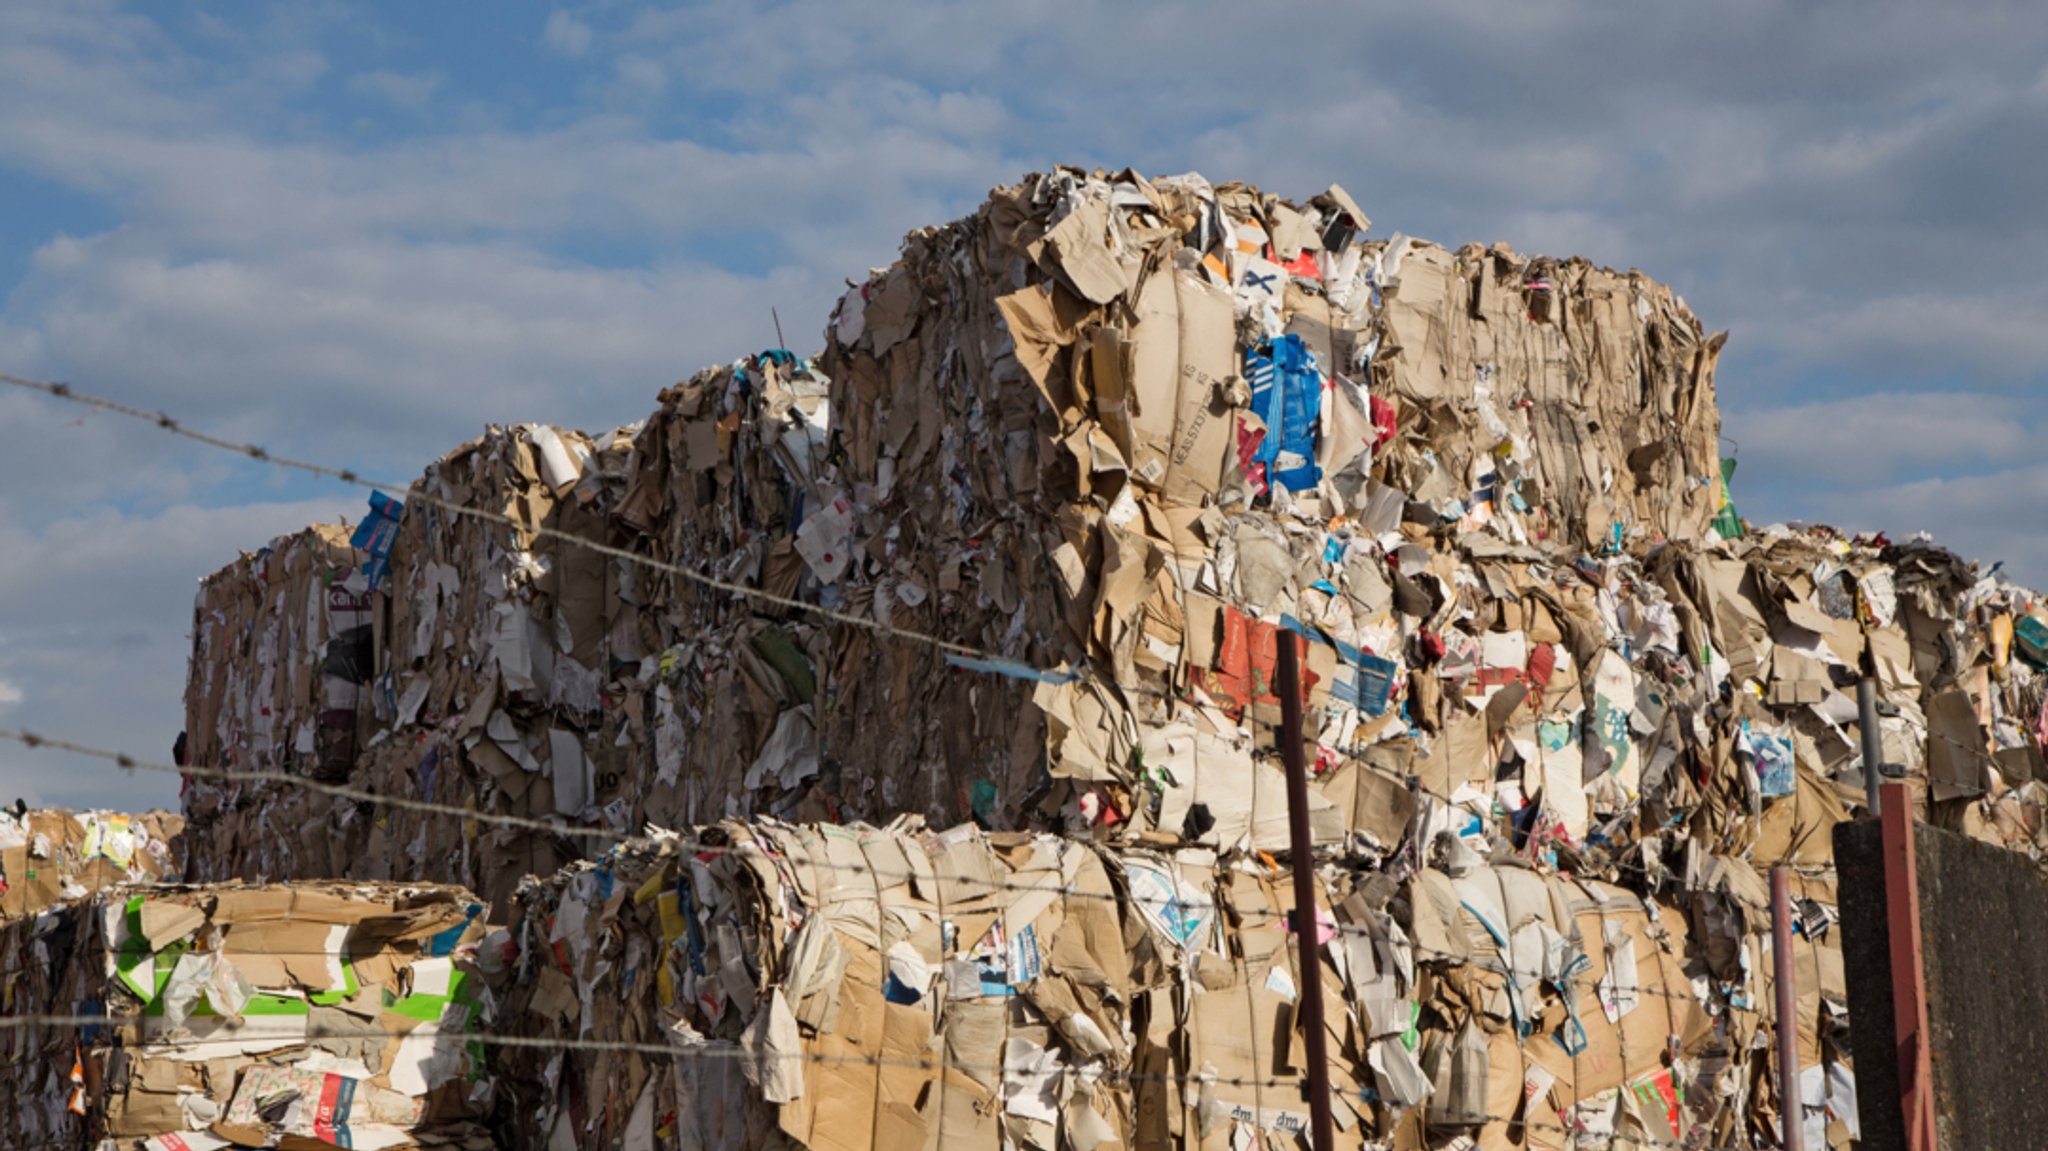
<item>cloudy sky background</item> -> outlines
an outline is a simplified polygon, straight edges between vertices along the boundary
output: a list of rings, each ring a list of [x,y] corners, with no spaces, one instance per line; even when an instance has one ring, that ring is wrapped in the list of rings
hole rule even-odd
[[[803,0],[675,8],[625,2],[556,7],[295,2],[172,6],[0,0],[0,373],[60,379],[282,451],[402,479],[486,423],[543,419],[597,429],[640,417],[666,382],[773,343],[772,305],[798,351],[811,351],[842,280],[890,260],[904,231],[968,212],[991,187],[1057,161],[1244,179],[1297,198],[1341,181],[1375,219],[1375,229],[1637,266],[1678,287],[1705,321],[1733,332],[1720,380],[1740,509],[1754,521],[1812,518],[1860,529],[1929,530],[1961,552],[2047,585],[2048,241],[2048,26],[2034,4],[1736,3],[1650,9],[1587,2],[1182,4]],[[360,515],[361,493],[261,468],[108,416],[0,389],[0,722],[165,759],[176,734],[194,580],[243,549],[314,519]],[[175,804],[175,783],[0,744],[0,799],[69,805]]]

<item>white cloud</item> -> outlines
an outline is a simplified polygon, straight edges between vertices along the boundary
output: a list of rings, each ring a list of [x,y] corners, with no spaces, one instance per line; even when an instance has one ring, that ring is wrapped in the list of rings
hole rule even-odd
[[[1901,369],[1936,372],[1962,367],[1982,372],[1993,383],[2029,383],[2048,371],[2048,326],[2040,321],[2048,312],[2048,293],[2030,283],[2009,283],[1987,266],[1985,282],[1972,292],[1925,292],[1902,283],[1903,290],[1858,300],[1815,302],[1801,312],[1765,320],[1751,328],[1774,347],[1806,364],[1848,361],[1861,364],[1884,364],[1895,374]]]
[[[379,100],[396,107],[414,109],[422,107],[428,103],[442,82],[442,78],[435,74],[409,74],[390,71],[378,70],[355,74],[349,78],[348,87],[354,93]]]
[[[117,235],[92,242],[104,249],[50,289],[39,313],[48,352],[84,390],[107,391],[234,439],[407,479],[428,461],[488,423],[534,419],[606,427],[644,416],[656,391],[700,366],[773,344],[767,304],[776,300],[792,318],[791,337],[816,343],[806,326],[827,311],[832,285],[821,277],[776,274],[747,278],[689,262],[647,270],[609,270],[559,263],[506,245],[405,245],[374,240],[186,264],[127,249]]]
[[[2032,221],[2025,129],[2046,123],[2039,61],[2048,33],[1967,5],[1936,19],[1911,6],[1880,4],[1851,28],[1812,12],[1755,8],[1741,37],[1706,10],[1619,25],[1583,4],[1390,6],[1363,21],[1348,7],[1303,11],[1291,66],[1251,87],[1200,68],[1132,68],[1132,51],[1174,62],[1228,56],[1239,33],[1217,14],[1078,1],[998,7],[904,0],[882,20],[835,0],[641,11],[614,42],[568,8],[548,13],[541,48],[604,59],[604,80],[526,129],[453,127],[359,145],[275,125],[252,90],[286,100],[325,64],[317,43],[269,46],[239,80],[196,65],[162,28],[118,9],[0,13],[0,158],[114,200],[127,220],[116,235],[46,244],[0,338],[55,367],[145,365],[225,413],[298,378],[434,377],[432,403],[451,415],[474,397],[521,398],[500,372],[557,290],[569,315],[612,312],[603,339],[558,348],[557,363],[585,354],[647,368],[651,347],[722,359],[742,350],[673,334],[707,305],[718,319],[779,305],[799,332],[821,320],[798,305],[888,255],[903,229],[944,219],[1027,168],[1065,159],[1247,178],[1296,195],[1342,179],[1386,229],[1588,255],[1674,280],[1710,324],[1735,328],[1723,394],[1736,409],[1778,402],[1762,389],[1814,364],[2037,377],[2048,357],[2036,318],[2048,304],[2020,273],[2044,239],[1903,199],[1956,167],[1947,149],[1997,128],[2008,166],[1950,178],[1956,192]],[[590,237],[646,252],[642,270],[600,272],[543,254]],[[419,72],[371,69],[348,83],[399,100],[452,96]],[[263,355],[231,396],[209,382],[233,376],[240,341],[309,343],[295,363]],[[686,293],[693,271],[724,263],[710,305]],[[418,277],[460,297],[423,301],[404,287]],[[103,321],[114,338],[96,355],[86,334]],[[727,250],[737,236],[758,254],[743,266]],[[645,116],[607,113],[612,98]]]
[[[300,49],[264,55],[254,61],[251,70],[251,79],[268,87],[287,92],[301,91],[311,87],[328,73],[330,66],[324,55],[316,51]]]
[[[659,60],[640,55],[628,55],[619,59],[616,66],[615,92],[628,101],[645,101],[661,96],[667,89],[669,74],[667,67]]]
[[[1982,467],[2015,462],[2037,452],[2048,435],[2048,406],[2009,394],[1928,392],[1924,393],[1866,393],[1842,398],[1776,407],[1732,409],[1724,412],[1724,430],[1737,445],[1744,468],[1826,482],[1885,483],[1930,467]]]
[[[542,39],[544,46],[567,57],[581,57],[588,51],[592,43],[593,33],[590,25],[576,18],[568,12],[557,9],[551,12],[544,28]]]
[[[0,706],[9,706],[21,704],[25,697],[22,689],[17,684],[0,678]]]

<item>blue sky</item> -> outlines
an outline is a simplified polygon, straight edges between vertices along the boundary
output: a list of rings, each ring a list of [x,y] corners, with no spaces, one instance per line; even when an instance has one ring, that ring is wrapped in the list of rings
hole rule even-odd
[[[2040,193],[2048,184],[2048,27],[2033,4],[1737,3],[1652,12],[1584,2],[1224,5],[1032,0],[994,7],[927,0],[474,6],[329,2],[182,6],[0,0],[0,373],[59,378],[273,448],[401,479],[490,422],[544,419],[596,429],[639,418],[665,383],[772,343],[771,306],[798,350],[811,350],[842,282],[890,260],[904,231],[968,212],[990,188],[1057,161],[1244,180],[1299,198],[1338,180],[1390,231],[1636,266],[1677,287],[1709,325],[1732,332],[1719,383],[1729,436],[1738,446],[1737,502],[1752,520],[1818,519],[1860,529],[1929,530],[1960,551],[2046,583],[2048,288]],[[193,581],[237,552],[311,519],[358,513],[360,497],[22,394],[0,400],[0,720],[164,757],[176,731]],[[175,800],[170,788],[0,746],[0,800],[134,805]]]

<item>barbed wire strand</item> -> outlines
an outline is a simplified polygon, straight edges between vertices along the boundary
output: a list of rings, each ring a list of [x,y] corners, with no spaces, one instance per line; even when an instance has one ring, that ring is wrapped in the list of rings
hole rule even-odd
[[[417,487],[367,479],[351,469],[280,456],[252,443],[240,443],[189,427],[167,414],[76,391],[72,386],[0,373],[0,382],[91,408],[114,412],[211,447],[268,463],[423,502],[450,512],[529,532],[682,577],[719,591],[929,645],[946,654],[1025,667],[1009,657],[893,624],[720,579],[692,569],[486,509],[469,507],[434,496]],[[299,782],[337,798],[379,803],[397,809],[416,811],[447,810],[428,806],[422,801],[250,769],[182,768],[186,776],[229,782]],[[631,838],[599,828],[566,826],[464,808],[463,817],[480,823],[582,838]],[[1104,682],[1083,670],[1031,668],[1036,677],[1071,675],[1100,688],[1175,702],[1190,702],[1197,687],[1193,683],[1178,691]],[[1982,749],[1932,731],[1928,734],[1962,749],[1995,768],[1996,760]],[[1623,858],[1587,861],[1657,879],[1650,870]],[[111,757],[123,766],[140,767],[144,764],[115,752]],[[1420,780],[1410,780],[1411,786],[1456,807],[1455,801],[1420,788]],[[1359,748],[1342,749],[1338,753],[1357,759]]]
[[[633,836],[591,828],[629,848],[648,849],[668,844],[697,856],[749,855],[751,850],[771,860],[781,858],[822,871],[832,871],[901,883],[929,879],[978,889],[981,893],[1058,894],[1067,899],[1090,899],[1126,906],[1138,900],[1113,893],[1075,892],[1057,883],[1021,883],[963,875],[947,877],[915,870],[896,872],[868,864],[842,863],[812,856],[793,857],[773,839],[783,831],[770,825],[768,840],[761,837],[762,825],[747,825],[752,838],[737,843],[719,842],[665,830],[651,836]],[[131,760],[131,766],[173,771],[186,770],[170,765],[148,765],[118,753],[0,728],[0,738],[14,739],[34,747],[51,747],[114,761]],[[261,778],[309,786],[374,803],[386,802],[389,797],[266,771]],[[1415,951],[1504,973],[1508,969],[1486,967],[1483,947],[1478,954],[1441,951],[1410,943]],[[480,818],[488,813],[408,799],[404,806],[465,818]],[[1322,926],[1336,934],[1376,938],[1368,926],[1331,922]],[[498,816],[514,825],[558,834],[566,830],[556,825],[513,817]],[[1054,841],[1088,851],[1114,846],[1046,833]],[[1248,925],[1254,928],[1283,926],[1290,921],[1284,909]],[[570,866],[606,867],[607,857],[573,862]],[[172,892],[194,886],[183,883],[159,885]],[[1698,1003],[1696,995],[1672,995],[1676,999]],[[1216,907],[1214,892],[1207,894],[1209,906]],[[1667,994],[1643,988],[1645,994]],[[791,883],[801,897],[801,884]],[[149,885],[128,884],[126,890]]]
[[[228,769],[192,769],[138,760],[122,753],[9,729],[0,729],[0,739],[12,739],[34,748],[47,747],[98,758],[130,768],[258,780],[299,786],[353,800],[555,834],[588,834],[612,839],[622,848],[647,849],[667,844],[699,856],[748,855],[750,848],[769,859],[786,858],[812,868],[898,882],[914,882],[936,876],[912,869],[900,873],[862,863],[842,863],[810,856],[792,857],[778,841],[787,831],[777,825],[747,824],[751,838],[738,843],[714,841],[665,829],[652,835],[634,836],[601,828],[569,828],[547,822],[386,795],[276,772],[247,772]],[[1092,899],[1123,905],[1131,899],[1112,893],[1071,892],[1058,884],[1023,883],[958,875],[945,880],[980,889],[981,893],[1058,894],[1071,899]],[[1086,850],[1114,847],[1097,841],[1043,833],[1057,842]],[[1330,923],[1327,928],[1343,935],[1371,935],[1370,929],[1358,925]],[[1832,873],[1832,869],[1818,868],[1791,860],[1782,862],[1811,876],[1815,872]],[[607,857],[570,863],[569,867],[607,865]],[[1263,927],[1285,923],[1286,915],[1280,914],[1252,926]],[[1439,957],[1472,963],[1472,955],[1444,952]],[[1769,867],[1777,864],[1749,863],[1753,867]],[[792,884],[801,894],[802,884]]]
[[[913,629],[721,579],[690,568],[487,509],[471,507],[437,497],[415,485],[368,479],[355,470],[280,455],[253,443],[238,442],[195,429],[172,416],[111,399],[79,392],[66,382],[47,382],[0,372],[0,382],[93,409],[113,412],[201,444],[258,461],[423,503],[443,510],[551,539],[690,580],[718,591],[928,645],[946,654],[1026,667],[1037,677],[1073,675],[1092,684],[1125,693],[1185,702],[1186,692],[1106,682],[1081,669],[1030,667],[1008,656]],[[1991,763],[1996,763],[1983,749],[1949,740]]]
[[[339,798],[416,812],[454,816],[513,829],[559,835],[626,840],[634,837],[603,828],[569,826],[507,814],[482,811],[383,793],[274,770],[185,766],[144,760],[124,752],[90,746],[21,729],[0,729],[0,737],[36,749],[48,748],[114,763],[123,769],[175,774],[190,778],[234,782],[272,783],[296,787]]]
[[[837,1066],[900,1068],[932,1071],[951,1070],[1001,1074],[1002,1064],[977,1064],[957,1060],[878,1055],[841,1055],[808,1051],[779,1052],[756,1049],[718,1040],[684,1041],[663,1044],[634,1041],[522,1035],[486,1030],[442,1030],[426,1033],[423,1037],[495,1047],[753,1061],[765,1063],[789,1061]],[[289,1039],[280,1049],[316,1042],[408,1037],[422,1034],[417,1028],[361,1027],[258,1030],[218,1037],[169,1034],[139,1037],[139,1049],[162,1048],[181,1050],[221,1043],[264,1043]],[[151,1016],[116,1017],[83,1015],[35,1014],[0,1017],[0,1031],[38,1027],[115,1029],[146,1022]],[[1104,1076],[1127,1081],[1216,1082],[1232,1086],[1252,1086],[1253,1078],[1192,1075],[1156,1075],[1107,1070]],[[305,1016],[257,1016],[253,1019],[301,1018]],[[1273,1079],[1277,1083],[1294,1083],[1298,1078]],[[1064,1072],[1077,1073],[1080,1067],[1064,1067]]]
[[[814,856],[792,856],[778,840],[784,830],[770,826],[764,839],[761,825],[749,825],[749,840],[719,843],[667,830],[651,837],[620,838],[633,847],[644,849],[670,846],[697,856],[757,854],[771,861],[786,860],[796,866],[896,882],[931,880],[936,889],[950,883],[977,889],[984,893],[1057,894],[1066,899],[1094,899],[1126,908],[1141,901],[1128,895],[1071,891],[1063,883],[1019,883],[965,875],[951,876],[913,870],[897,872],[868,864],[842,863]],[[1490,957],[1482,944],[1465,952],[1452,952],[1428,947],[1410,940],[1411,951],[1429,958],[1470,964],[1502,975],[1541,975],[1540,971],[1522,972],[1511,965],[1495,966],[1487,961],[1498,958],[1498,947]],[[1288,925],[1291,921],[1289,908],[1241,916],[1249,930]],[[1335,935],[1378,938],[1369,926],[1331,922],[1320,925]],[[1641,987],[1641,993],[1699,1005],[1700,996]],[[1109,845],[1048,835],[1057,842],[1092,852]],[[77,751],[78,745],[39,739],[30,746],[48,746]],[[1220,913],[1219,891],[1203,892],[1207,907]],[[603,857],[578,862],[569,866],[606,867],[611,861]],[[191,888],[189,884],[156,885],[173,894]],[[1574,982],[1597,988],[1598,980],[1580,976]],[[800,899],[807,895],[799,881],[789,883]],[[470,816],[466,809],[446,808],[448,814]],[[0,729],[0,738],[20,738],[20,734]],[[153,885],[129,884],[122,889],[129,891]],[[287,782],[308,782],[297,777],[285,776]],[[1116,860],[1117,856],[1097,854],[1095,858]],[[106,758],[117,754],[93,749]],[[1230,872],[1219,869],[1218,882]],[[542,830],[557,830],[552,825],[540,824]]]
[[[683,1040],[679,1042],[641,1042],[572,1036],[531,1036],[493,1030],[399,1030],[366,1026],[362,1028],[312,1028],[230,1036],[139,1036],[139,1051],[196,1049],[216,1042],[285,1040],[279,1052],[323,1042],[416,1036],[458,1047],[474,1042],[483,1047],[548,1051],[583,1051],[605,1055],[648,1055],[670,1059],[734,1059],[743,1063],[801,1063],[834,1067],[890,1067],[935,1073],[949,1070],[1000,1076],[1007,1065],[976,1063],[951,1058],[915,1059],[885,1055],[834,1055],[812,1051],[764,1051],[721,1040]],[[1223,1088],[1306,1088],[1308,1075],[1220,1075],[1216,1073],[1159,1073],[1064,1062],[1054,1073],[1110,1083],[1202,1083]],[[0,1018],[0,1031],[50,1027],[110,1030],[139,1023],[151,1016],[80,1016],[64,1014],[22,1014]],[[1584,1129],[1548,1124],[1513,1114],[1484,1114],[1482,1122],[1507,1122],[1575,1135]],[[1678,1140],[1649,1137],[1641,1140],[1662,1147],[1693,1147]],[[1744,1147],[1696,1147],[1695,1151],[1750,1151]],[[1610,1091],[1573,1102],[1573,1108],[1609,1095]]]
[[[222,450],[281,468],[295,470],[436,507],[451,514],[464,516],[561,542],[683,578],[721,592],[931,646],[941,652],[971,658],[1010,661],[1009,657],[881,621],[722,579],[678,564],[487,509],[472,507],[435,496],[417,486],[370,479],[352,470],[280,455],[253,443],[240,443],[193,429],[167,414],[76,391],[69,384],[46,382],[0,373],[0,382],[91,408],[111,412],[154,425],[167,432]]]
[[[618,845],[645,847],[668,839],[692,851],[715,853],[736,851],[733,846],[666,829],[655,835],[636,835],[602,827],[581,827],[382,793],[273,770],[186,767],[141,759],[126,753],[16,729],[0,729],[0,739],[15,741],[33,749],[53,749],[110,762],[122,768],[240,782],[261,782],[296,787],[352,801],[554,835],[607,839]],[[1832,869],[1788,859],[1775,861],[1743,861],[1753,868],[1786,865],[1810,872]],[[1028,884],[998,883],[988,890],[1038,894],[1059,888]],[[866,876],[870,865],[815,860],[812,865]],[[1084,847],[1115,846],[1086,838],[1045,834],[1062,842]],[[907,882],[924,877],[924,873],[912,871],[889,875],[885,870],[882,877]],[[1074,897],[1115,898],[1098,894],[1073,893]],[[1622,866],[1619,860],[1607,865]]]
[[[447,1041],[452,1045],[474,1042],[489,1047],[645,1055],[674,1060],[734,1060],[759,1063],[794,1062],[817,1065],[894,1068],[941,1073],[953,1071],[1002,1075],[1005,1064],[979,1064],[947,1058],[925,1059],[872,1055],[850,1056],[808,1051],[772,1052],[719,1041],[655,1043],[544,1036],[528,1036],[483,1030],[450,1030],[429,1033],[422,1037]],[[1261,1087],[1305,1089],[1308,1076],[1227,1076],[1211,1073],[1168,1073],[1142,1072],[1064,1063],[1054,1070],[1062,1079],[1082,1079],[1119,1085],[1139,1083],[1194,1084],[1256,1089]],[[135,1024],[145,1018],[50,1014],[0,1016],[0,1031],[48,1027],[64,1029],[108,1029]],[[419,1031],[367,1027],[314,1029],[247,1036],[246,1041],[293,1040],[279,1049],[305,1045],[297,1041],[342,1041],[419,1035]],[[1699,1146],[1680,1140],[1649,1136],[1615,1136],[1642,1144],[1698,1151],[1754,1151],[1754,1146]],[[158,1048],[182,1049],[224,1041],[207,1037],[168,1035],[141,1039],[140,1052]],[[1520,1114],[1484,1114],[1482,1123],[1501,1122],[1581,1136],[1585,1129],[1528,1119]],[[1573,1103],[1573,1108],[1609,1094],[1605,1092]]]

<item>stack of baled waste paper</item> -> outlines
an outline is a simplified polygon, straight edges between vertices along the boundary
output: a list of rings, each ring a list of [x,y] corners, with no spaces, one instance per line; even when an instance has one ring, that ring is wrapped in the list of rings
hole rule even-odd
[[[827,1151],[920,1147],[1045,1149],[1286,1147],[1306,1125],[1302,1040],[1295,1030],[1304,962],[1321,963],[1339,1147],[1361,1148],[1739,1145],[1776,1129],[1769,1089],[1767,914],[1761,879],[1739,859],[1704,859],[1685,883],[1651,899],[1613,883],[1546,872],[1447,834],[1417,860],[1381,871],[1321,868],[1311,944],[1303,946],[1285,873],[1259,854],[1090,844],[1045,834],[930,829],[912,817],[888,827],[728,822],[685,835],[662,832],[527,886],[510,918],[518,959],[504,968],[501,1025],[547,1042],[505,1050],[499,1070],[510,1123],[530,1133],[526,1146],[584,1149],[807,1147]],[[1796,945],[1802,977],[1801,1050],[1817,1070],[1841,994],[1840,953],[1813,883],[1812,917]],[[1846,1083],[1814,1075],[1808,1124],[1816,1146],[1845,1146],[1855,1108]]]
[[[188,718],[195,765],[283,767],[390,793],[616,831],[758,813],[809,819],[925,817],[1225,843],[1256,822],[1260,846],[1278,846],[1270,681],[1281,635],[1307,658],[1321,838],[1386,853],[1399,845],[1409,796],[1506,812],[1545,849],[1643,859],[1703,835],[1721,852],[1802,810],[1861,769],[1852,682],[1869,667],[1884,686],[1887,760],[1923,772],[1939,817],[2012,842],[2033,838],[2047,624],[2034,597],[1930,545],[1805,528],[1746,534],[1725,498],[1711,379],[1718,344],[1673,294],[1639,275],[1485,249],[1375,239],[1341,188],[1295,206],[1240,186],[1056,172],[1001,191],[974,217],[909,237],[903,259],[841,300],[816,364],[776,351],[707,371],[668,391],[644,423],[595,437],[539,425],[495,429],[431,467],[409,504],[379,498],[361,526],[288,536],[208,579],[197,604]],[[586,841],[370,809],[285,787],[194,781],[188,791],[194,877],[324,874],[461,879],[494,896],[575,856]]]
[[[0,1085],[0,1126],[11,1146],[108,1151],[218,1151],[225,1148],[276,1147],[302,1151],[496,1147],[481,1121],[494,1104],[483,1048],[471,1036],[489,1021],[475,954],[485,934],[485,908],[464,890],[433,886],[303,882],[285,886],[117,885],[0,926],[10,1024],[0,1035],[10,1073]]]
[[[1667,1022],[1660,1059],[1702,1126],[1763,1132],[1779,1105],[1767,1055],[1766,871],[1797,869],[1803,942],[1834,955],[1830,828],[1863,802],[1859,679],[1875,681],[1883,768],[1911,784],[1920,816],[2029,854],[2042,851],[2048,604],[1926,540],[1744,523],[1730,501],[1714,388],[1721,341],[1664,285],[1586,263],[1380,235],[1341,187],[1293,202],[1238,184],[1061,169],[997,190],[973,216],[907,236],[900,259],[847,290],[813,360],[777,349],[703,371],[662,393],[647,420],[597,435],[536,424],[496,427],[436,462],[402,498],[374,498],[362,523],[289,535],[209,576],[196,600],[187,732],[194,766],[270,769],[549,828],[403,809],[272,782],[189,780],[180,862],[188,879],[316,877],[463,883],[503,907],[528,875],[587,874],[579,856],[644,826],[972,824],[992,835],[1062,836],[1098,853],[1206,853],[1230,876],[1288,848],[1273,680],[1282,642],[1303,662],[1312,841],[1333,882],[1405,884],[1470,865],[1628,895],[1689,941],[1682,997],[1714,1021],[1705,1033]],[[1582,1077],[1605,1013],[1516,991],[1524,1004],[1485,1003],[1542,1069],[1567,1016],[1589,1033],[1575,1070],[1530,1097],[1598,1130],[1588,1106],[1615,1085],[1618,1123],[1649,1067],[1632,1036],[1613,1083]],[[1801,1066],[1810,1120],[1839,1146],[1854,1115],[1838,963],[1801,976]],[[592,1035],[651,1034],[652,1020],[589,1006]],[[1446,1016],[1468,1062],[1498,1032]],[[1482,1140],[1547,1138],[1527,1116]],[[1579,915],[1561,903],[1547,929],[1568,940]],[[654,1099],[604,1084],[607,1108]]]

